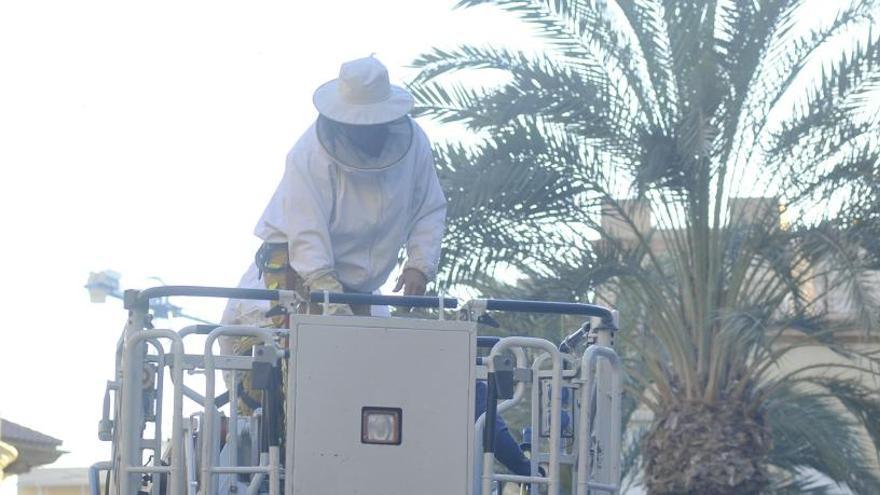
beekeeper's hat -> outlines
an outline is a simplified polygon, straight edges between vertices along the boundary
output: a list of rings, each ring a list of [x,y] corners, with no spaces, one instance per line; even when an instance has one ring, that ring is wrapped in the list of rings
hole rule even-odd
[[[381,124],[396,120],[408,114],[413,106],[413,97],[403,88],[390,84],[387,68],[373,56],[345,62],[341,67],[338,78],[321,85],[315,92],[313,98],[314,105],[321,114],[332,120],[348,124],[361,125]]]

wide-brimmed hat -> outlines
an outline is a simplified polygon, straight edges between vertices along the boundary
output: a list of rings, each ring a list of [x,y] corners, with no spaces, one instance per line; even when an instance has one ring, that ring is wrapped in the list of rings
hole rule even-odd
[[[399,119],[410,112],[414,103],[412,96],[403,88],[390,84],[387,68],[378,60],[371,56],[343,63],[338,78],[321,85],[313,94],[313,102],[318,111],[327,118],[339,122],[357,125],[369,125],[386,123]]]

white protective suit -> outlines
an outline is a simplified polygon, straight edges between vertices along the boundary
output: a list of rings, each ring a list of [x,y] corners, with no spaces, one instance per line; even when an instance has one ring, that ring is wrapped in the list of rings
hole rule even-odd
[[[232,325],[271,326],[271,318],[265,317],[265,312],[269,310],[271,305],[268,301],[229,299],[224,309],[220,322],[221,325]],[[253,262],[243,275],[237,285],[237,288],[253,289],[265,289],[265,286],[259,277],[259,271]]]
[[[384,284],[396,265],[401,248],[406,246],[405,268],[415,268],[432,280],[436,274],[446,214],[446,201],[435,170],[429,141],[420,127],[408,117],[392,128],[391,137],[382,154],[396,154],[392,165],[372,170],[358,169],[345,162],[347,157],[357,160],[353,151],[329,153],[326,139],[319,139],[320,120],[309,128],[288,154],[284,176],[255,228],[255,235],[268,242],[288,241],[292,268],[308,283],[332,273],[346,289],[361,292],[373,292]]]

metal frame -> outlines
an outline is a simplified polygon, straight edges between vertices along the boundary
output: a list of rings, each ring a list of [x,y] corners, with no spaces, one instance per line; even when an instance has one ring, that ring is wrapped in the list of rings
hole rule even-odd
[[[280,449],[276,446],[268,448],[268,464],[251,467],[219,467],[219,431],[214,425],[218,411],[215,405],[215,392],[216,372],[218,368],[214,362],[213,344],[221,336],[247,336],[260,338],[267,345],[271,345],[276,337],[286,335],[288,330],[258,328],[246,326],[225,326],[213,329],[206,339],[204,351],[204,366],[206,377],[206,392],[204,402],[204,423],[203,434],[211,435],[207,438],[202,437],[201,461],[201,484],[199,492],[202,495],[214,494],[214,477],[219,474],[252,474],[261,473],[269,475],[269,495],[279,495],[280,485]],[[233,402],[230,410],[236,410]],[[238,424],[232,423],[236,429]]]
[[[213,345],[220,336],[252,336],[283,354],[277,342],[287,336],[295,345],[295,332],[283,329],[230,326],[194,325],[178,331],[149,328],[149,299],[180,295],[280,301],[291,315],[302,301],[293,291],[254,290],[183,286],[150,288],[142,292],[126,291],[125,300],[129,315],[117,348],[115,379],[107,383],[98,437],[112,442],[111,460],[94,464],[89,472],[91,495],[100,495],[100,471],[112,472],[111,494],[118,495],[138,493],[142,475],[167,476],[167,491],[163,494],[154,478],[151,495],[227,495],[218,493],[216,478],[222,474],[254,474],[246,493],[257,495],[264,478],[269,477],[269,495],[279,495],[291,491],[290,477],[282,488],[281,452],[276,445],[250,460],[251,466],[221,466],[216,380],[217,371],[233,370],[229,394],[231,434],[226,447],[237,452],[239,420],[236,408],[238,376],[234,371],[251,369],[254,357],[213,355]],[[620,487],[620,471],[622,364],[613,347],[613,333],[618,329],[617,312],[600,306],[581,304],[483,299],[469,302],[459,314],[466,319],[475,319],[489,310],[573,314],[599,319],[596,342],[579,356],[563,351],[547,340],[527,337],[507,337],[495,343],[488,357],[471,368],[470,377],[495,377],[495,358],[507,352],[514,353],[516,385],[512,399],[492,403],[466,434],[474,448],[469,453],[473,495],[491,495],[494,483],[501,481],[529,484],[533,494],[546,484],[548,495],[559,495],[561,464],[571,465],[576,495],[601,492],[617,493]],[[496,474],[493,454],[482,441],[490,414],[503,413],[528,398],[531,402],[533,445],[530,477]],[[443,310],[458,307],[455,298],[376,296],[353,294],[315,293],[310,297],[312,303],[367,304],[392,304],[440,309],[438,319],[443,320]],[[167,388],[163,378],[167,367],[170,375],[173,398],[170,439],[173,454],[170,465],[162,465],[162,401]],[[574,440],[563,442],[560,433],[562,422],[561,400],[563,387],[574,391]],[[202,354],[185,354],[184,338],[192,334],[207,335]],[[205,373],[205,395],[185,386],[184,371]],[[550,379],[550,410],[541,410],[540,379]],[[156,380],[150,385],[155,417],[145,415],[144,380]],[[182,414],[184,397],[201,405],[201,412],[185,419]],[[548,442],[541,441],[539,415],[549,414],[550,433]],[[601,444],[608,453],[602,466],[595,466],[590,452]],[[293,429],[288,427],[288,463],[292,462]],[[154,453],[151,465],[143,466],[144,450]],[[252,431],[261,419],[259,410],[250,418]],[[144,437],[148,423],[154,423],[152,439]],[[198,423],[201,445],[197,445],[192,437]],[[540,463],[548,466],[546,477],[538,474]],[[334,315],[302,318],[345,319]],[[294,380],[288,380],[289,394],[294,392]],[[526,394],[526,383],[532,381],[532,394]],[[529,364],[527,350],[535,357]],[[380,327],[388,322],[374,322]]]
[[[143,346],[145,340],[164,338],[172,341],[171,355],[173,355],[172,380],[175,384],[173,403],[172,434],[172,445],[175,452],[183,452],[182,432],[183,376],[183,341],[177,333],[169,330],[143,330],[127,337],[123,357],[123,377],[127,377],[128,383],[123,382],[122,391],[121,417],[119,428],[121,432],[118,450],[120,454],[116,475],[120,480],[117,486],[118,493],[137,493],[137,474],[170,474],[169,495],[184,495],[185,486],[183,456],[176,456],[171,466],[161,466],[158,456],[154,457],[154,466],[141,466],[142,452],[146,446],[141,435],[144,428],[142,387],[144,367]],[[161,414],[157,412],[157,425],[161,425]],[[161,428],[157,426],[156,431],[161,433]],[[153,440],[161,443],[161,438]]]
[[[572,465],[572,485],[578,495],[590,493],[617,493],[620,488],[621,412],[623,370],[620,359],[613,348],[613,334],[618,328],[618,315],[616,311],[593,305],[528,301],[496,301],[490,300],[474,300],[465,305],[464,314],[474,319],[488,310],[520,311],[583,315],[601,319],[595,329],[596,343],[586,349],[581,356],[560,352],[555,345],[546,340],[521,337],[503,338],[494,345],[489,357],[484,360],[488,375],[494,373],[494,357],[508,350],[514,351],[517,359],[516,369],[522,369],[524,365],[520,357],[526,347],[541,351],[531,363],[531,416],[532,444],[530,476],[494,474],[494,453],[485,451],[476,466],[475,495],[491,495],[494,481],[530,484],[531,493],[539,493],[539,485],[547,485],[547,495],[558,495],[561,464]],[[561,436],[561,392],[563,387],[570,388],[574,394],[574,441],[570,452],[563,448]],[[608,448],[607,461],[598,470],[592,461],[591,446]],[[518,382],[513,398],[497,405],[497,413],[503,412],[521,401],[523,382]],[[540,416],[549,414],[550,434],[547,451],[542,450]],[[550,411],[542,411],[541,379],[550,379]],[[486,414],[477,420],[476,430],[480,439],[485,432]],[[538,467],[541,463],[548,466],[547,476],[539,476]],[[550,360],[550,368],[545,367]]]
[[[581,410],[578,416],[579,424],[578,428],[577,495],[587,495],[589,489],[615,493],[619,490],[620,482],[621,409],[622,391],[622,373],[620,360],[613,348],[595,345],[584,351],[581,362]],[[599,482],[591,481],[592,468],[591,464],[590,447],[593,429],[590,419],[592,409],[593,391],[596,378],[595,368],[600,358],[604,359],[611,365],[611,378],[612,382],[610,410],[608,416],[611,422],[610,439],[608,443],[610,480]]]
[[[559,495],[559,458],[561,413],[562,357],[555,345],[546,340],[527,337],[509,337],[502,340],[493,347],[487,365],[489,374],[495,373],[494,357],[513,347],[528,348],[545,351],[549,356],[552,362],[551,387],[552,392],[550,418],[550,450],[547,477],[536,476],[535,467],[531,476],[501,475],[494,474],[494,452],[484,450],[483,458],[482,489],[481,493],[487,495],[491,493],[493,481],[509,481],[521,483],[540,484],[546,484],[548,488],[548,495]]]

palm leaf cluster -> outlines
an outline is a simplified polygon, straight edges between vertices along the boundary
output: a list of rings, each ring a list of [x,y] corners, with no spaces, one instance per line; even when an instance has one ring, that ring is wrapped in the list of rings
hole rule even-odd
[[[464,126],[478,141],[445,143],[437,152],[437,161],[451,205],[443,267],[447,283],[481,287],[501,268],[522,274],[531,297],[599,300],[627,309],[626,343],[630,394],[655,416],[638,450],[643,481],[651,493],[746,493],[804,490],[813,471],[861,493],[877,491],[876,453],[880,438],[874,415],[879,409],[876,385],[863,381],[878,356],[842,345],[841,332],[871,332],[878,324],[877,260],[880,244],[880,119],[869,109],[880,88],[880,32],[870,29],[880,3],[874,0],[840,1],[817,18],[813,9],[824,3],[801,0],[462,0],[460,8],[491,4],[532,26],[543,47],[533,53],[501,47],[468,45],[430,50],[414,61],[420,72],[411,85],[421,115]],[[834,363],[788,369],[779,364],[816,345],[835,355]],[[500,85],[471,87],[455,75],[489,69],[504,74]],[[846,300],[844,311],[827,301]]]

